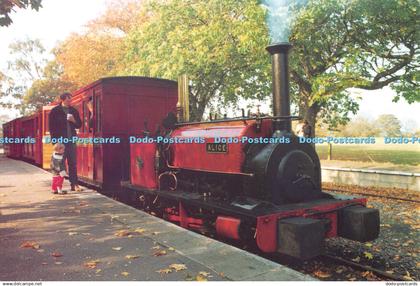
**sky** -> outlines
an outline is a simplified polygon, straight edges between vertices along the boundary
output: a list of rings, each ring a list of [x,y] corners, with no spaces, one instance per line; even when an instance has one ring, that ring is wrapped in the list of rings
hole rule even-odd
[[[4,70],[7,66],[9,44],[17,40],[22,40],[26,38],[39,38],[44,46],[50,51],[58,41],[62,41],[73,32],[83,32],[85,23],[101,15],[105,10],[109,0],[42,0],[43,7],[37,12],[30,9],[19,9],[11,15],[13,22],[9,27],[0,27],[0,70]],[[355,96],[359,94],[363,98],[360,104],[360,109],[358,114],[367,118],[374,119],[381,114],[395,114],[402,122],[411,121],[416,122],[418,128],[420,128],[420,116],[418,116],[420,109],[420,103],[415,103],[410,105],[403,99],[397,103],[393,103],[394,92],[387,87],[380,90],[370,91],[357,91],[353,92]],[[13,118],[18,114],[0,109],[0,115],[7,114]]]

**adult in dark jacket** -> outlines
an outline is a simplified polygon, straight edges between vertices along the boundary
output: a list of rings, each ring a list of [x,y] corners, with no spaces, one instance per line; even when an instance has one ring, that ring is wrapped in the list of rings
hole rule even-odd
[[[79,190],[77,175],[77,155],[76,144],[71,141],[72,137],[77,136],[75,129],[79,129],[82,124],[78,111],[73,107],[71,105],[71,93],[64,93],[60,95],[60,104],[52,109],[49,115],[49,127],[50,135],[52,139],[60,140],[64,143],[65,147],[64,157],[67,162],[68,168],[69,179],[72,191]]]

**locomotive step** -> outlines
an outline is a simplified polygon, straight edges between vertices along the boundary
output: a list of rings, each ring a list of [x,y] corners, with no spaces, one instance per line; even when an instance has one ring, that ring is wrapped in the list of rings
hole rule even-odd
[[[54,281],[71,280],[177,280],[196,279],[200,272],[209,280],[314,280],[308,276],[236,248],[189,231],[116,201],[90,190],[80,193],[71,193],[60,196],[50,194],[49,187],[51,176],[48,172],[23,162],[0,157],[0,200],[1,204],[0,227],[0,280],[6,281],[27,280],[50,280]],[[124,236],[122,230],[127,230],[131,235]]]

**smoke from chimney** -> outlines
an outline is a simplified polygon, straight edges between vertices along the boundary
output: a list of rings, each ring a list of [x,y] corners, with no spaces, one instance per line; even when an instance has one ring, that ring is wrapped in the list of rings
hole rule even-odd
[[[267,16],[266,21],[269,28],[270,32],[271,43],[285,42],[289,42],[289,37],[291,30],[292,23],[294,20],[299,9],[306,5],[309,0],[262,0],[261,3],[267,10]]]

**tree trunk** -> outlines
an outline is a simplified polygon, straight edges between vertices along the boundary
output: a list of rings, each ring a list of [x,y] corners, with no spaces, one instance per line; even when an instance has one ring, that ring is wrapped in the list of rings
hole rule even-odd
[[[304,120],[307,120],[309,124],[312,128],[311,136],[309,137],[315,137],[316,123],[317,116],[320,110],[319,104],[315,103],[305,110],[303,111],[304,115]]]
[[[208,100],[204,100],[206,99],[206,97],[202,98],[198,98],[197,92],[194,92],[196,93],[190,91],[189,97],[190,107],[190,121],[192,122],[197,121],[201,121],[206,107],[208,103]],[[200,94],[201,97],[204,94]]]

